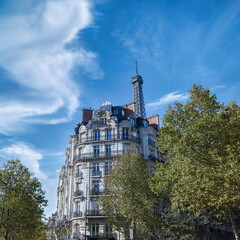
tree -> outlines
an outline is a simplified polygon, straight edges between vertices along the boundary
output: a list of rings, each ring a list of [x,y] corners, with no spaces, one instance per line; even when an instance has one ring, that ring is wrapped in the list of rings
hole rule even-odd
[[[225,106],[219,103],[215,95],[211,95],[210,91],[194,84],[193,89],[189,90],[189,99],[185,105],[176,102],[172,108],[170,105],[167,111],[163,118],[162,126],[157,139],[160,152],[165,154],[166,163],[159,165],[155,175],[152,180],[151,187],[155,193],[162,193],[167,192],[170,196],[173,206],[179,206],[183,209],[198,216],[208,212],[222,218],[226,213],[230,219],[236,239],[239,239],[238,229],[234,219],[234,212],[238,211],[240,204],[240,157],[240,110],[238,105],[234,101]]]
[[[11,240],[39,240],[43,238],[44,232],[44,225],[43,221],[44,213],[44,208],[47,204],[47,200],[45,198],[45,194],[41,188],[41,184],[35,176],[25,167],[21,164],[19,160],[10,160],[0,168],[0,177],[6,181],[8,181],[8,192],[7,190],[3,219],[0,235],[0,239]],[[4,186],[0,184],[1,201],[4,193]],[[2,210],[2,200],[0,203],[0,207]]]
[[[154,196],[150,189],[148,181],[152,175],[147,167],[146,162],[138,153],[130,152],[126,152],[121,158],[117,160],[113,170],[111,172],[110,176],[105,177],[104,183],[107,188],[107,194],[103,197],[102,202],[103,211],[106,216],[108,216],[109,222],[118,228],[123,227],[126,236],[128,236],[130,227],[134,229],[134,239],[143,239],[144,230],[146,231],[152,218],[155,202]]]
[[[194,228],[193,220],[185,214],[179,211],[171,211],[171,204],[167,195],[156,196],[151,190],[149,183],[152,175],[147,167],[146,160],[137,153],[131,152],[127,152],[118,159],[110,175],[105,178],[105,185],[107,188],[107,193],[102,200],[102,204],[104,215],[108,216],[108,221],[114,225],[119,231],[122,227],[128,240],[129,228],[134,228],[134,239],[145,239],[149,238],[154,239],[169,239],[176,235],[181,236],[181,239],[186,239],[193,232]]]

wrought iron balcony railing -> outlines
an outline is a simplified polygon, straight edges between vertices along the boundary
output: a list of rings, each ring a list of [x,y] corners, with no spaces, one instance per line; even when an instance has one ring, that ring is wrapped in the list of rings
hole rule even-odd
[[[150,139],[148,139],[148,143],[151,145],[155,145],[155,141]]]
[[[87,212],[87,216],[103,216],[103,213],[99,210],[88,210]]]
[[[92,172],[92,176],[97,177],[101,177],[101,171],[97,170],[99,171],[93,170]]]
[[[105,194],[107,192],[105,190],[101,189],[92,188],[90,191],[90,196],[100,196]]]
[[[83,172],[76,172],[75,174],[75,178],[83,178]]]
[[[80,160],[101,158],[108,157],[114,157],[119,156],[124,154],[124,151],[122,150],[116,150],[118,151],[105,152],[101,152],[95,153],[97,152],[93,153],[95,152],[80,154],[79,154],[74,157],[73,162]]]
[[[78,190],[74,192],[74,197],[83,197],[83,191]]]
[[[132,141],[139,142],[141,141],[139,137],[131,134],[113,134],[109,135],[99,136],[83,137],[79,138],[78,143],[78,144],[83,143],[91,142],[104,141],[121,140],[127,140]]]
[[[79,211],[75,212],[73,212],[73,216],[74,218],[78,217],[82,217],[83,215],[83,213]]]
[[[149,154],[148,159],[155,162],[160,162],[160,159],[154,156],[150,155]]]

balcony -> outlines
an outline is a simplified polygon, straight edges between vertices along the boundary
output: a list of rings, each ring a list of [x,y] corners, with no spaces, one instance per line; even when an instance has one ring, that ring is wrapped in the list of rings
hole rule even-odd
[[[113,134],[109,135],[99,136],[83,137],[78,140],[78,144],[85,143],[95,142],[104,141],[122,140],[134,141],[135,142],[139,143],[141,142],[140,138],[131,134],[126,135],[118,134]]]
[[[80,154],[75,156],[73,160],[73,162],[80,161],[82,161],[90,159],[96,159],[113,158],[124,154],[124,151],[122,150],[116,150],[118,151],[104,152],[106,151],[102,152],[94,153],[95,152]]]
[[[99,171],[93,170],[92,173],[92,177],[101,177],[101,171]]]
[[[83,172],[76,172],[75,174],[75,178],[83,178]]]
[[[74,192],[74,196],[75,198],[79,197],[83,197],[83,191],[78,190]]]
[[[103,216],[103,213],[99,210],[88,210],[87,212],[87,216]]]
[[[148,139],[148,144],[150,145],[154,145],[155,147],[155,141],[150,139]]]
[[[73,212],[73,218],[82,217],[84,215],[82,214],[84,213],[80,212],[76,211],[78,212]]]
[[[155,162],[160,162],[160,158],[159,160],[157,157],[150,155],[149,154],[148,159]]]
[[[106,191],[102,189],[101,190],[94,188],[90,190],[90,194],[88,195],[93,196],[100,196],[104,195]]]

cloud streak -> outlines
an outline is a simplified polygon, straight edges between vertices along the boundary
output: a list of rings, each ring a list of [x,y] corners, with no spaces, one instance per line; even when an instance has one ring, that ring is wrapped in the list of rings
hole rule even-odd
[[[183,94],[179,93],[179,95],[177,91],[174,92],[172,92],[166,95],[165,95],[162,97],[157,101],[149,103],[146,104],[146,108],[148,109],[155,110],[160,108],[160,107],[176,101],[182,101],[187,99],[188,98],[187,94]]]
[[[75,1],[42,1],[37,4],[31,13],[4,17],[0,17],[0,67],[11,73],[12,79],[20,86],[31,91],[31,96],[22,93],[23,97],[17,97],[12,96],[10,100],[2,97],[0,100],[0,113],[1,117],[0,122],[0,133],[7,134],[11,134],[12,131],[21,130],[29,123],[43,123],[54,124],[69,121],[80,104],[79,100],[80,92],[79,86],[71,77],[71,71],[76,67],[88,74],[93,78],[101,78],[103,73],[97,63],[97,55],[79,46],[78,49],[72,50],[66,48],[66,44],[70,43],[76,39],[79,32],[88,27],[93,23],[93,18],[91,14],[91,6],[90,2],[85,0]],[[91,69],[89,66],[95,66]]]

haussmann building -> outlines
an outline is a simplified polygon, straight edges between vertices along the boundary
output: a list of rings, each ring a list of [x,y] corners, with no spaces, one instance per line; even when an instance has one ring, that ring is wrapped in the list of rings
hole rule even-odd
[[[98,203],[100,198],[104,195],[104,177],[108,175],[110,170],[114,164],[114,160],[130,149],[143,155],[149,168],[154,168],[156,163],[161,159],[156,146],[154,140],[159,130],[159,119],[158,115],[146,117],[143,92],[142,88],[143,80],[141,76],[137,73],[132,77],[133,93],[133,102],[120,106],[113,106],[110,102],[106,101],[97,109],[82,109],[82,121],[75,127],[75,134],[69,137],[69,146],[66,150],[66,158],[65,163],[62,167],[59,176],[59,180],[57,194],[57,212],[54,218],[53,236],[58,240],[71,239],[86,239],[90,240],[99,239],[124,239],[124,233],[115,231],[106,221],[106,217],[102,214],[101,209]]]

